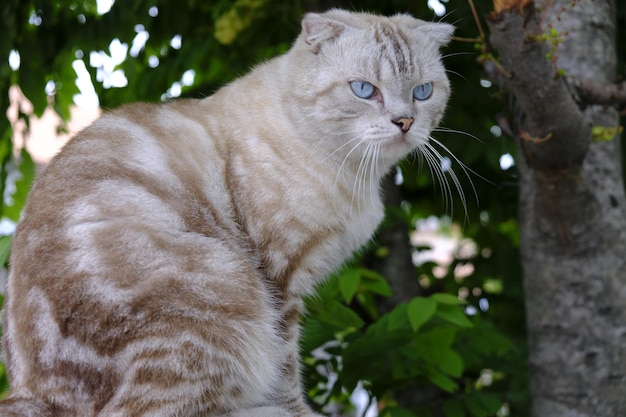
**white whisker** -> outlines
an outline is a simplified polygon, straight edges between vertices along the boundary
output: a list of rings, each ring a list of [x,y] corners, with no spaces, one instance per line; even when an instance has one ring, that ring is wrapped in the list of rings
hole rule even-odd
[[[469,82],[469,79],[463,75],[457,72],[452,70],[446,69],[445,72],[451,74],[455,75],[467,82]]]
[[[477,205],[479,204],[479,200],[477,191],[471,178],[470,173],[486,181],[490,182],[468,167],[443,144],[443,143],[432,137],[429,137],[430,141],[443,149],[461,168],[465,175],[468,179],[474,195]],[[454,184],[458,191],[464,206],[465,217],[468,218],[467,205],[464,193],[458,178],[452,169],[449,172]],[[441,159],[441,154],[437,151],[431,143],[429,143],[429,148],[436,153]]]
[[[434,181],[436,179],[435,183],[439,185],[444,199],[445,210],[452,213],[454,209],[454,200],[450,186],[446,180],[446,176],[441,166],[442,157],[438,151],[430,143],[426,143],[422,150],[429,167],[429,169]]]
[[[446,58],[458,56],[473,55],[478,55],[477,52],[471,52],[468,51],[464,52],[460,52],[450,53],[442,56],[442,59],[446,59]]]
[[[448,12],[439,19],[439,23],[449,18],[455,13],[459,11],[458,9],[453,9]],[[468,16],[461,16],[451,23],[451,24],[456,26],[457,25],[462,21],[468,19]]]
[[[315,116],[318,113],[314,112],[312,112],[307,115],[301,118],[295,123],[300,124],[304,121],[310,118]]]
[[[435,128],[431,131],[436,132],[449,133],[453,133],[469,137],[475,140],[484,145],[484,141],[483,141],[476,136],[467,132],[440,126]]]
[[[457,157],[440,141],[432,137],[428,137],[431,141],[439,146],[451,156],[460,166],[465,173],[472,186],[478,204],[478,198],[477,193],[474,187],[469,174],[470,173],[483,180],[491,184],[495,184],[494,183],[485,178],[470,168],[466,165]]]
[[[358,141],[349,151],[344,158],[337,171],[337,175],[335,181],[334,187],[336,188],[339,178],[342,173],[343,168],[350,156],[365,140],[363,137],[364,135],[363,133],[340,146],[333,154],[337,152],[338,150],[351,143]],[[332,154],[327,157],[324,160],[328,159]]]
[[[375,204],[375,198],[379,184],[378,171],[378,163],[380,156],[380,143],[376,142],[371,156],[371,160],[369,180],[370,203],[373,207]]]
[[[357,210],[360,211],[360,203],[361,197],[360,192],[362,188],[365,175],[369,161],[369,156],[372,143],[368,142],[364,151],[360,159],[359,164],[354,181],[353,188],[351,206],[355,205],[354,204],[355,196],[357,201]]]
[[[323,162],[327,161],[327,160],[333,156],[338,152],[345,147],[358,140],[362,140],[363,134],[359,134],[361,135],[355,137],[349,141],[345,142],[334,151],[330,154],[325,157],[322,161]],[[354,149],[354,148],[347,154],[349,155]],[[355,145],[358,146],[358,145],[359,144]]]
[[[421,144],[417,149],[408,155],[408,158],[410,158],[411,163],[417,161],[418,167],[419,172],[423,169],[424,160],[424,156],[422,153]]]

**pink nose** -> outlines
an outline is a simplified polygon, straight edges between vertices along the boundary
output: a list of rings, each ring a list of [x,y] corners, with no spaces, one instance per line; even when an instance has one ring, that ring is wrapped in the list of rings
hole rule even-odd
[[[414,121],[414,119],[412,118],[406,117],[402,117],[391,121],[401,129],[403,133],[406,133],[410,128]]]

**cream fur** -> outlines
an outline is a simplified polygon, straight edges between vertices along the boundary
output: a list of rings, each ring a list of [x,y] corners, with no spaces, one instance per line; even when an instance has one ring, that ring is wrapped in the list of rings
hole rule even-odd
[[[263,64],[206,99],[175,101],[159,105],[134,104],[109,112],[71,141],[38,178],[15,236],[6,304],[4,345],[11,385],[8,401],[0,403],[0,415],[26,415],[103,416],[315,416],[302,397],[297,359],[298,317],[302,310],[302,295],[311,293],[316,285],[370,239],[383,216],[379,180],[400,159],[426,145],[445,108],[450,88],[438,52],[453,31],[450,25],[424,22],[403,14],[391,18],[334,10],[304,16],[301,33],[290,52]],[[356,79],[376,86],[376,94],[366,99],[355,96],[349,84]],[[427,82],[434,87],[427,100],[413,99],[414,88]],[[412,121],[406,134],[398,127],[398,118]]]

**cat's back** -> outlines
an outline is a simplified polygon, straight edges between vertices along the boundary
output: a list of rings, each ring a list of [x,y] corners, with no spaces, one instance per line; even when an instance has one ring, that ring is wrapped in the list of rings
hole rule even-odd
[[[176,228],[171,214],[182,210],[183,192],[192,195],[195,200],[219,187],[224,161],[222,157],[223,149],[214,138],[219,136],[210,131],[209,116],[202,113],[202,100],[182,100],[178,102],[163,104],[150,104],[140,103],[123,106],[107,113],[71,140],[43,171],[33,186],[17,235],[18,239],[22,229],[46,230],[39,227],[45,225],[55,226],[76,224],[116,217],[139,216],[144,213],[157,223],[161,219]],[[169,206],[171,210],[163,210],[161,206]]]
[[[63,280],[69,274],[58,269],[71,267],[90,275],[100,262],[103,270],[115,267],[104,259],[96,260],[98,254],[109,254],[110,261],[121,265],[129,263],[130,254],[116,253],[116,247],[127,247],[140,235],[144,241],[133,243],[146,262],[158,255],[159,239],[192,238],[212,238],[226,243],[241,236],[231,215],[232,207],[224,175],[226,146],[217,140],[220,136],[214,129],[204,100],[181,100],[165,104],[131,104],[107,113],[71,140],[43,171],[35,183],[14,238],[11,273],[23,276],[17,281],[34,286],[28,279],[45,280],[56,268],[57,280]],[[237,241],[232,246],[241,246],[243,242]]]
[[[257,279],[257,265],[254,256],[245,256],[248,244],[237,226],[224,175],[226,145],[220,143],[203,100],[183,100],[163,105],[132,104],[107,113],[68,143],[43,171],[35,183],[14,238],[6,305],[5,352],[12,365],[12,393],[24,395],[23,387],[41,387],[53,384],[63,387],[81,387],[71,393],[57,393],[74,398],[81,411],[67,411],[72,415],[115,403],[113,387],[123,386],[128,378],[147,378],[150,366],[127,372],[131,364],[165,360],[168,353],[207,363],[213,362],[199,357],[213,355],[209,342],[192,334],[212,332],[216,338],[231,325],[247,336],[267,341],[268,350],[272,350],[271,302]],[[242,291],[265,304],[245,305],[237,302]],[[213,320],[209,311],[220,311],[223,316],[217,330]],[[250,358],[271,357],[273,352],[250,352]],[[164,350],[145,350],[144,343],[153,343]],[[269,367],[258,378],[273,378]],[[242,318],[248,318],[250,329],[241,327]],[[172,337],[179,329],[190,335]]]
[[[213,95],[203,99],[181,99],[163,103],[133,103],[105,112],[101,117],[71,140],[40,174],[31,191],[16,237],[19,242],[22,229],[41,230],[40,225],[51,225],[45,230],[63,226],[58,222],[79,223],[99,218],[147,215],[154,222],[203,233],[217,233],[218,229],[204,230],[208,225],[195,210],[203,210],[217,220],[222,220],[226,229],[233,227],[220,213],[233,213],[231,195],[235,190],[230,189],[225,173],[235,147],[241,147],[245,137],[255,136],[257,128],[251,120],[255,115],[245,111],[245,107],[252,107],[250,97],[230,90],[234,88],[245,90],[247,85],[258,84],[254,74],[250,74],[231,85],[227,85]],[[268,115],[256,114],[256,120]]]

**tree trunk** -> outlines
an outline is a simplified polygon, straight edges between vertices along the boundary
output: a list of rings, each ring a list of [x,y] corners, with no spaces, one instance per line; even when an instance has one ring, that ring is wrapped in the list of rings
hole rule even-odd
[[[379,307],[382,314],[387,313],[401,303],[408,302],[414,297],[422,294],[411,256],[412,249],[408,232],[409,228],[407,224],[397,216],[387,213],[386,224],[378,230],[377,243],[388,250],[386,256],[379,258],[373,257],[370,261],[369,267],[383,275],[388,281],[392,289],[392,296],[379,299]],[[392,172],[384,178],[382,185],[385,207],[400,207],[402,200],[400,187],[394,183],[394,176]]]
[[[626,210],[619,138],[611,129],[620,125],[616,108],[584,102],[574,86],[579,79],[609,85],[615,81],[615,0],[542,0],[526,6],[494,12],[488,19],[491,31],[490,42],[500,56],[499,80],[515,97],[519,149],[520,193],[520,226],[529,340],[531,417],[611,417],[626,416]],[[607,132],[607,141],[592,140]]]

